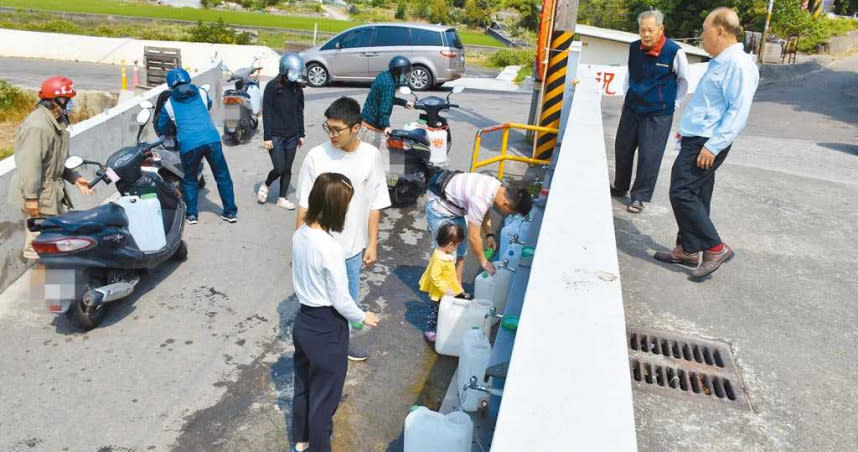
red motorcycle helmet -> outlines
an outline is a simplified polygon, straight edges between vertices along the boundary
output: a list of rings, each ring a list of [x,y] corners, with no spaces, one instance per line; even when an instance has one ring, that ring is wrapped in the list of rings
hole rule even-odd
[[[38,94],[40,99],[54,99],[62,97],[69,98],[73,98],[76,94],[73,81],[67,77],[61,76],[54,76],[45,80],[42,84]]]

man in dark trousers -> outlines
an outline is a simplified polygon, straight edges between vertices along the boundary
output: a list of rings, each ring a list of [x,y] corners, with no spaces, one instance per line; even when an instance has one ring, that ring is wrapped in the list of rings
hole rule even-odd
[[[385,173],[389,175],[391,162],[387,147],[386,137],[391,132],[390,119],[394,105],[398,105],[413,109],[413,102],[396,97],[396,92],[399,87],[405,85],[411,70],[411,62],[404,56],[394,56],[389,63],[389,70],[379,74],[372,84],[361,113],[362,119],[362,126],[359,138],[377,148],[381,152],[382,160],[385,166]]]
[[[759,73],[753,57],[744,53],[743,46],[738,40],[741,28],[738,16],[732,9],[722,7],[712,11],[704,21],[702,35],[703,47],[712,57],[680,121],[681,149],[672,168],[670,191],[670,198],[679,231],[674,249],[668,252],[657,252],[654,256],[657,260],[696,267],[691,276],[691,280],[699,280],[715,271],[734,255],[733,250],[722,241],[710,217],[710,208],[715,179],[715,172],[725,160],[733,142],[745,126],[759,79]],[[697,266],[701,250],[703,254],[702,262]]]
[[[638,17],[640,39],[630,44],[628,63],[628,73],[625,83],[625,100],[615,142],[615,178],[611,191],[612,196],[621,197],[627,193],[631,180],[635,150],[638,154],[636,178],[630,194],[631,201],[627,208],[628,212],[639,213],[643,210],[645,202],[650,202],[657,180],[661,162],[672,124],[674,111],[687,92],[688,86],[686,75],[688,65],[686,55],[679,45],[664,36],[663,15],[658,9],[642,12]]]
[[[226,160],[223,153],[219,134],[209,114],[212,102],[205,90],[201,90],[191,83],[190,75],[184,69],[174,68],[167,73],[167,86],[173,90],[171,95],[164,105],[165,113],[158,116],[158,129],[163,131],[171,120],[176,126],[180,150],[180,156],[185,174],[183,182],[183,196],[187,206],[186,220],[190,224],[198,224],[198,207],[197,202],[199,169],[202,158],[206,158],[212,170],[223,205],[221,218],[230,223],[237,223],[237,208],[235,202],[233,185]]]

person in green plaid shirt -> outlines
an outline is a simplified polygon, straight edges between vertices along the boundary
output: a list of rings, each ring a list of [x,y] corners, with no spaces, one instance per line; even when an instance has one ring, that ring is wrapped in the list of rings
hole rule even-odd
[[[411,69],[411,62],[403,56],[394,56],[389,63],[390,70],[380,73],[373,83],[362,110],[362,128],[359,136],[361,140],[374,146],[381,152],[386,174],[390,174],[390,160],[385,138],[390,132],[390,118],[394,105],[398,105],[413,109],[413,103],[395,96],[398,87],[405,84]]]

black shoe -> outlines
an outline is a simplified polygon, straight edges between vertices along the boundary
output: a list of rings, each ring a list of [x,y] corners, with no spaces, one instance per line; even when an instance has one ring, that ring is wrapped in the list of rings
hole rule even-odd
[[[367,360],[369,356],[367,352],[360,347],[352,343],[350,343],[348,347],[348,358],[350,361],[354,361],[358,362]]]
[[[222,214],[221,217],[224,221],[226,221],[230,223],[235,223],[239,220],[237,220],[237,215],[235,214]]]
[[[610,193],[612,197],[623,197],[627,194],[627,190],[621,190],[617,189],[613,186],[611,186],[610,189]]]
[[[190,215],[186,216],[186,222],[190,225],[194,225],[198,223],[198,217],[195,215]]]
[[[627,210],[628,212],[638,214],[642,212],[644,208],[644,204],[641,201],[637,200],[632,200],[632,202],[628,205]]]

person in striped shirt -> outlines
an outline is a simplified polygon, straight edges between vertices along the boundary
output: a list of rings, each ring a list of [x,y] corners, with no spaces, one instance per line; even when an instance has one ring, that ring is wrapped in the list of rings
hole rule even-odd
[[[437,236],[438,229],[447,222],[453,222],[467,230],[466,240],[461,242],[457,248],[456,272],[459,282],[462,282],[465,256],[469,247],[479,261],[481,268],[493,275],[496,269],[483,252],[485,244],[488,248],[497,249],[497,243],[494,236],[491,215],[492,207],[503,216],[515,213],[526,215],[530,212],[532,201],[530,194],[525,190],[502,186],[500,181],[491,176],[475,173],[460,173],[453,176],[443,188],[443,196],[439,196],[430,191],[427,194],[426,212],[429,229],[433,237]],[[487,238],[484,244],[483,235]]]

